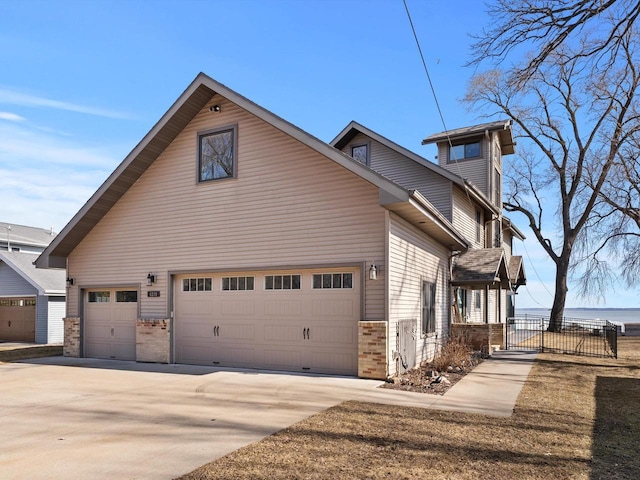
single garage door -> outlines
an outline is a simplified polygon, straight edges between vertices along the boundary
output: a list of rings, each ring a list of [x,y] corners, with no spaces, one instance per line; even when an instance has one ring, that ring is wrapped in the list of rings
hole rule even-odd
[[[176,276],[175,290],[175,361],[181,363],[351,375],[357,375],[357,327],[360,316],[360,274],[358,268],[337,269],[201,274]]]
[[[135,341],[136,322],[138,317],[138,290],[123,288],[112,289],[98,289],[86,291],[85,296],[84,321],[84,356],[88,357],[127,360],[135,360],[136,356]]]
[[[35,342],[36,305],[36,301],[35,297],[26,297],[24,298],[0,298],[0,341],[15,342]]]

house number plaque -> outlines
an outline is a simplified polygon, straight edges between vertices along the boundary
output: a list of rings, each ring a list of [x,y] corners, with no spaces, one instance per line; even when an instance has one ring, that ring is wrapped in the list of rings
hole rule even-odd
[[[160,291],[148,291],[147,293],[148,297],[160,297]]]

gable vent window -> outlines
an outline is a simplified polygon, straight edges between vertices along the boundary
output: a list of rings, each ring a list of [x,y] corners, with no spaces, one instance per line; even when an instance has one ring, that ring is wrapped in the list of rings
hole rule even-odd
[[[199,182],[236,177],[236,127],[232,127],[219,130],[207,132],[199,135],[199,169],[198,178]]]
[[[466,143],[462,144],[454,145],[449,148],[449,157],[448,161],[453,162],[466,159],[479,158],[481,155],[481,150],[480,141],[476,141],[474,142]]]
[[[369,165],[369,159],[368,144],[363,144],[361,145],[353,145],[351,148],[351,155],[354,159],[363,164]]]

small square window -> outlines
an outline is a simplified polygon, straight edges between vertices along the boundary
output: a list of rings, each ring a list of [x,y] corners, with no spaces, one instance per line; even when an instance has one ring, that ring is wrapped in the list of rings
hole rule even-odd
[[[235,135],[235,127],[203,134],[199,136],[199,174],[198,178],[200,182],[235,177],[236,160]]]
[[[367,165],[369,164],[368,151],[368,147],[367,143],[362,145],[355,145],[351,147],[351,155],[354,159],[363,164]]]

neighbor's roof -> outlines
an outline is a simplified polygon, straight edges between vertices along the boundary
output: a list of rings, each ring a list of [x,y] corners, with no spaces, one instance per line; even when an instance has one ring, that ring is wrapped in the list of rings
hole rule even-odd
[[[481,287],[488,286],[497,288],[498,286],[509,287],[509,272],[504,251],[500,248],[488,248],[484,249],[471,249],[463,253],[455,258],[452,273],[451,285],[455,286],[472,287]]]
[[[502,153],[506,155],[515,153],[515,144],[513,140],[512,129],[512,120],[500,120],[497,121],[470,126],[460,128],[437,133],[426,137],[422,142],[423,145],[450,139],[457,140],[469,137],[477,136],[487,131],[499,131],[499,136]]]
[[[0,261],[7,265],[36,289],[40,295],[58,296],[62,296],[66,294],[66,271],[58,269],[43,270],[35,267],[34,262],[38,258],[38,254],[16,252],[0,251]]]
[[[259,118],[349,170],[379,188],[382,205],[409,202],[412,197],[412,192],[389,180],[335,148],[327,144],[244,97],[201,72],[169,109],[92,196],[37,259],[36,266],[43,268],[65,268],[66,258],[81,241],[189,123],[214,95],[220,95]],[[463,249],[468,243],[451,225],[443,224],[436,229],[441,235],[437,239]],[[435,217],[426,220],[429,225]]]
[[[0,239],[4,244],[8,239],[12,244],[19,245],[41,247],[43,248],[50,244],[57,234],[52,229],[46,229],[15,224],[3,222],[0,222]]]
[[[394,142],[357,122],[352,121],[329,143],[339,149],[344,148],[358,133],[362,133],[388,148],[396,152],[449,181],[457,185],[471,195],[475,200],[486,208],[492,211],[498,216],[499,210],[474,184],[463,178]],[[402,185],[406,188],[410,188],[408,185]]]

